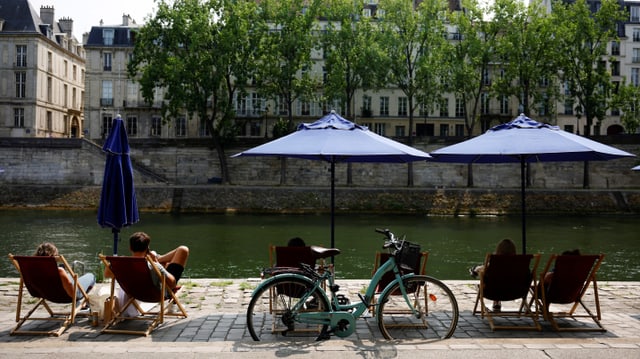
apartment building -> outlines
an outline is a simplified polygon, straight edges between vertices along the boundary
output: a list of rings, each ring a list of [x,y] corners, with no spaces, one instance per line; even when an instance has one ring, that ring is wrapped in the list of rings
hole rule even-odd
[[[104,138],[108,133],[113,117],[120,114],[125,121],[130,137],[147,138],[188,138],[209,137],[204,124],[196,118],[189,121],[186,115],[164,122],[160,112],[163,95],[163,89],[157,89],[152,102],[145,102],[141,95],[139,85],[127,77],[127,64],[133,52],[136,29],[142,26],[124,14],[121,22],[115,25],[100,24],[93,27],[84,41],[87,55],[86,101],[85,114],[86,120],[85,132],[89,138]],[[409,128],[408,99],[400,89],[390,87],[373,91],[357,91],[354,97],[354,120],[381,135],[392,137],[404,137],[409,135],[445,137],[466,135],[464,123],[465,105],[452,94],[446,94],[442,106],[428,113],[418,108],[414,114],[414,128]],[[610,43],[610,57],[606,60],[613,76],[612,81],[621,82],[624,78],[640,86],[640,7],[640,3],[628,1],[623,3],[630,13],[630,20],[620,25],[619,33],[620,41]],[[241,128],[240,135],[246,137],[271,137],[273,125],[277,120],[288,116],[287,109],[274,101],[267,101],[259,96],[256,90],[249,88],[244,96],[235,98],[236,115]],[[489,126],[508,121],[516,117],[520,110],[517,100],[513,97],[491,98],[488,91],[483,96],[480,112],[480,122],[475,128],[475,135],[485,131]],[[539,120],[553,123],[570,132],[585,133],[585,120],[576,115],[571,101],[559,102],[553,111],[543,108],[536,108],[528,115]],[[339,104],[297,100],[292,109],[295,122],[312,122],[332,109],[344,113]],[[615,134],[625,132],[620,122],[619,110],[611,109],[602,123],[593,125],[589,132],[596,135]],[[312,70],[321,79],[323,75],[323,54],[318,50],[312,54],[315,64]],[[362,16],[376,16],[377,0],[366,0]],[[500,68],[496,67],[486,72],[487,85],[499,74]],[[449,0],[449,7],[454,10],[461,10],[459,0]],[[451,28],[448,37],[452,42],[458,40],[456,30]],[[593,0],[594,10],[600,0]]]
[[[73,20],[69,18],[62,18],[56,21],[54,7],[42,7],[38,13],[27,0],[0,0],[0,137],[81,137],[84,127],[83,107],[85,72],[85,56],[82,45],[72,36]]]

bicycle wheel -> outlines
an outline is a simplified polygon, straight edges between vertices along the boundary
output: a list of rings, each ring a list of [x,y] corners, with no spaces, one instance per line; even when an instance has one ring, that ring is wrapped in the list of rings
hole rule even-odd
[[[457,302],[451,290],[442,282],[434,278],[426,276],[414,276],[404,280],[404,285],[407,290],[408,299],[420,315],[415,315],[410,309],[405,299],[400,292],[399,283],[394,283],[392,289],[379,299],[379,307],[377,313],[378,327],[386,339],[444,339],[452,336],[456,328],[459,314]]]
[[[257,341],[267,339],[276,339],[279,334],[289,336],[316,338],[326,326],[315,324],[308,324],[295,321],[295,314],[301,312],[325,312],[331,310],[326,297],[319,289],[314,289],[312,281],[294,277],[284,276],[274,278],[271,282],[253,294],[247,309],[247,326],[253,339]],[[306,300],[298,311],[293,310],[294,306],[300,302],[300,298],[312,290],[315,291]]]

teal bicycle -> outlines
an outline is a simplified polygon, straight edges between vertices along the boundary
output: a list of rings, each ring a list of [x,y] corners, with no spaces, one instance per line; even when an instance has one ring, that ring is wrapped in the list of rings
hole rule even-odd
[[[345,338],[356,330],[356,320],[368,312],[374,315],[382,335],[387,339],[444,339],[452,336],[456,328],[459,314],[457,302],[453,293],[442,281],[429,276],[404,273],[413,271],[404,263],[415,263],[415,255],[419,255],[420,247],[396,236],[387,229],[375,229],[379,233],[384,234],[384,248],[389,250],[392,255],[374,274],[364,294],[358,294],[358,299],[353,303],[343,295],[338,293],[339,287],[335,282],[332,265],[320,265],[317,269],[303,263],[301,269],[288,268],[273,272],[271,277],[260,284],[253,292],[247,311],[247,327],[254,340],[276,339],[282,336],[310,337],[318,340],[327,339],[332,335]],[[312,247],[317,258],[327,258],[339,254],[340,250]],[[395,278],[377,295],[376,288],[386,272],[393,272]],[[331,296],[327,295],[326,288],[331,292]]]

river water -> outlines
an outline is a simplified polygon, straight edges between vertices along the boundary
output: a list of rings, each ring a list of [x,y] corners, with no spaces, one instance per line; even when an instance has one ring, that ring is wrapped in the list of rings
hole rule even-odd
[[[288,239],[295,236],[303,237],[307,244],[330,246],[330,218],[325,215],[252,215],[186,214],[176,215],[141,213],[141,222],[122,230],[118,254],[128,254],[128,236],[135,231],[145,231],[152,236],[152,248],[160,253],[182,244],[189,246],[191,253],[184,276],[196,278],[243,278],[258,277],[261,269],[269,265],[268,245],[285,245]],[[521,246],[520,216],[482,217],[443,217],[372,215],[342,215],[336,216],[335,244],[343,252],[335,258],[337,278],[360,279],[370,277],[376,251],[380,251],[383,243],[382,236],[374,232],[374,228],[388,228],[398,235],[406,235],[408,240],[419,244],[430,253],[427,268],[427,273],[441,279],[469,279],[467,268],[482,262],[486,253],[491,251],[501,238],[513,238],[519,250]],[[640,281],[640,216],[560,216],[531,216],[527,218],[527,253],[542,253],[540,271],[550,255],[578,247],[583,253],[605,253],[606,257],[599,273],[599,280]],[[113,254],[113,237],[110,229],[98,227],[95,213],[83,211],[2,210],[0,214],[0,245],[4,254],[32,254],[38,244],[44,241],[54,242],[68,261],[83,261],[89,271],[99,272],[98,253]],[[17,272],[6,257],[0,263],[0,277],[17,277]]]

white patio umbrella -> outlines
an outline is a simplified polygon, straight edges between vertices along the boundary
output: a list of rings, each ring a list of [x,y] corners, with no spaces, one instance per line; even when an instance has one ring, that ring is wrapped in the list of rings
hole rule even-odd
[[[522,241],[523,253],[526,253],[526,231],[525,172],[525,163],[538,162],[569,161],[602,161],[635,155],[604,144],[561,130],[556,126],[537,122],[522,114],[510,122],[495,126],[483,134],[460,143],[442,148],[430,153],[436,162],[469,163],[521,163],[521,202],[522,224]]]
[[[248,156],[280,156],[330,162],[331,184],[331,200],[330,204],[331,220],[331,247],[335,246],[335,227],[334,223],[335,211],[335,164],[353,162],[386,163],[407,163],[431,158],[429,154],[369,131],[366,127],[358,125],[343,118],[333,111],[320,119],[310,124],[304,123],[299,125],[297,131],[288,135],[234,155],[231,157]]]

